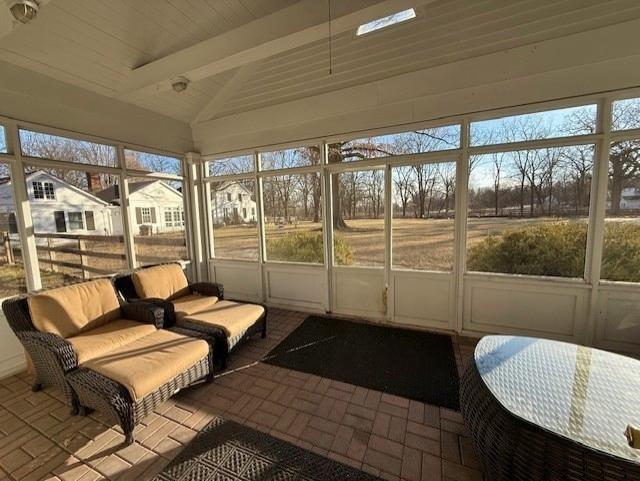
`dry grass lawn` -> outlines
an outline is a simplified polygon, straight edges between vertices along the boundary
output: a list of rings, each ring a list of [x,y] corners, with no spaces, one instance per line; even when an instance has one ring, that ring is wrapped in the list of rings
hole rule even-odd
[[[432,219],[394,218],[393,223],[393,266],[400,268],[448,271],[452,269],[454,253],[454,219]],[[353,265],[364,266],[384,266],[384,219],[358,219],[347,221],[348,228],[336,233],[345,238],[353,253]],[[215,256],[222,258],[258,260],[258,233],[256,225],[218,227],[214,228]],[[520,229],[527,226],[556,221],[554,218],[515,219],[499,218],[469,218],[467,246],[471,247],[489,235]],[[24,274],[19,266],[0,265],[0,298],[25,291]],[[44,287],[51,287],[83,278],[80,269],[60,267],[57,272],[51,272],[43,261],[40,268]],[[181,246],[158,246],[141,244],[136,246],[137,254],[166,260],[187,258],[186,248]],[[296,231],[321,231],[321,223],[300,222],[280,227],[270,223],[266,227],[266,239],[275,239]],[[90,266],[115,272],[126,269],[125,260],[88,258]],[[87,250],[124,254],[124,244],[87,242]],[[79,264],[79,255],[57,253],[57,259]],[[182,231],[164,235],[170,237],[183,236]]]
[[[432,219],[394,218],[393,223],[393,266],[402,268],[438,270],[450,270],[453,264],[454,244],[454,219]],[[354,261],[352,265],[371,266],[384,266],[384,219],[357,219],[346,221],[348,228],[338,231],[337,235],[343,236],[351,247]],[[214,228],[215,256],[223,258],[258,260],[257,226],[227,226]],[[475,245],[488,235],[520,229],[526,226],[556,221],[554,218],[516,219],[497,218],[470,218],[468,224],[468,247]],[[269,223],[266,227],[266,240],[274,239],[282,236],[289,232],[300,231],[321,230],[321,223],[300,222],[296,225],[287,225],[281,228]]]

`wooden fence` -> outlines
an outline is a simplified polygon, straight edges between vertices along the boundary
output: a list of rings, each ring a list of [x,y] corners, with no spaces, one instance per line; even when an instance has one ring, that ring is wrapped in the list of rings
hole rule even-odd
[[[124,252],[124,236],[120,235],[113,236],[85,235],[62,233],[35,233],[38,261],[51,271],[56,272],[63,268],[81,272],[82,278],[87,279],[93,275],[108,275],[118,271],[119,267],[112,268],[108,265],[114,261],[121,266],[126,265],[126,256]],[[186,248],[186,239],[182,237],[166,237],[158,236],[135,236],[134,241],[136,248],[147,247],[156,251],[160,248]],[[21,247],[19,242],[11,238],[8,233],[2,232],[4,259],[8,265],[16,262],[16,255],[20,256]],[[169,260],[167,256],[147,255],[137,253],[136,257],[139,263],[146,264],[162,262]],[[95,244],[100,244],[100,249],[95,249]]]

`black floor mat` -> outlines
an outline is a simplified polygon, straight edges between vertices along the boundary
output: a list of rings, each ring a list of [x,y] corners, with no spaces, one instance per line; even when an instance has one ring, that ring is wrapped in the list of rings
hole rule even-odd
[[[186,448],[156,477],[154,481],[247,481],[251,480],[278,481],[373,481],[379,479],[356,469],[323,457],[284,441],[234,422],[217,419],[206,426]]]
[[[272,350],[263,362],[356,385],[459,411],[459,380],[452,343],[450,336],[398,328],[359,323],[323,316],[309,316],[305,321]]]

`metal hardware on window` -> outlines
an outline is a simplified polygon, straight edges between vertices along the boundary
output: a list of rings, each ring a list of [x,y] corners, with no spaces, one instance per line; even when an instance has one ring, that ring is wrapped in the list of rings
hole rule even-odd
[[[387,311],[388,295],[388,286],[385,286],[382,293],[382,300],[385,312]]]

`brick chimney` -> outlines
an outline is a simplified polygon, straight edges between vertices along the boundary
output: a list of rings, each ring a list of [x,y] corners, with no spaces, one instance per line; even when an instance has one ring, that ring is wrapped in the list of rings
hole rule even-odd
[[[87,183],[89,191],[89,192],[93,193],[102,190],[102,186],[100,180],[99,173],[94,173],[88,172],[86,173],[87,177]]]

